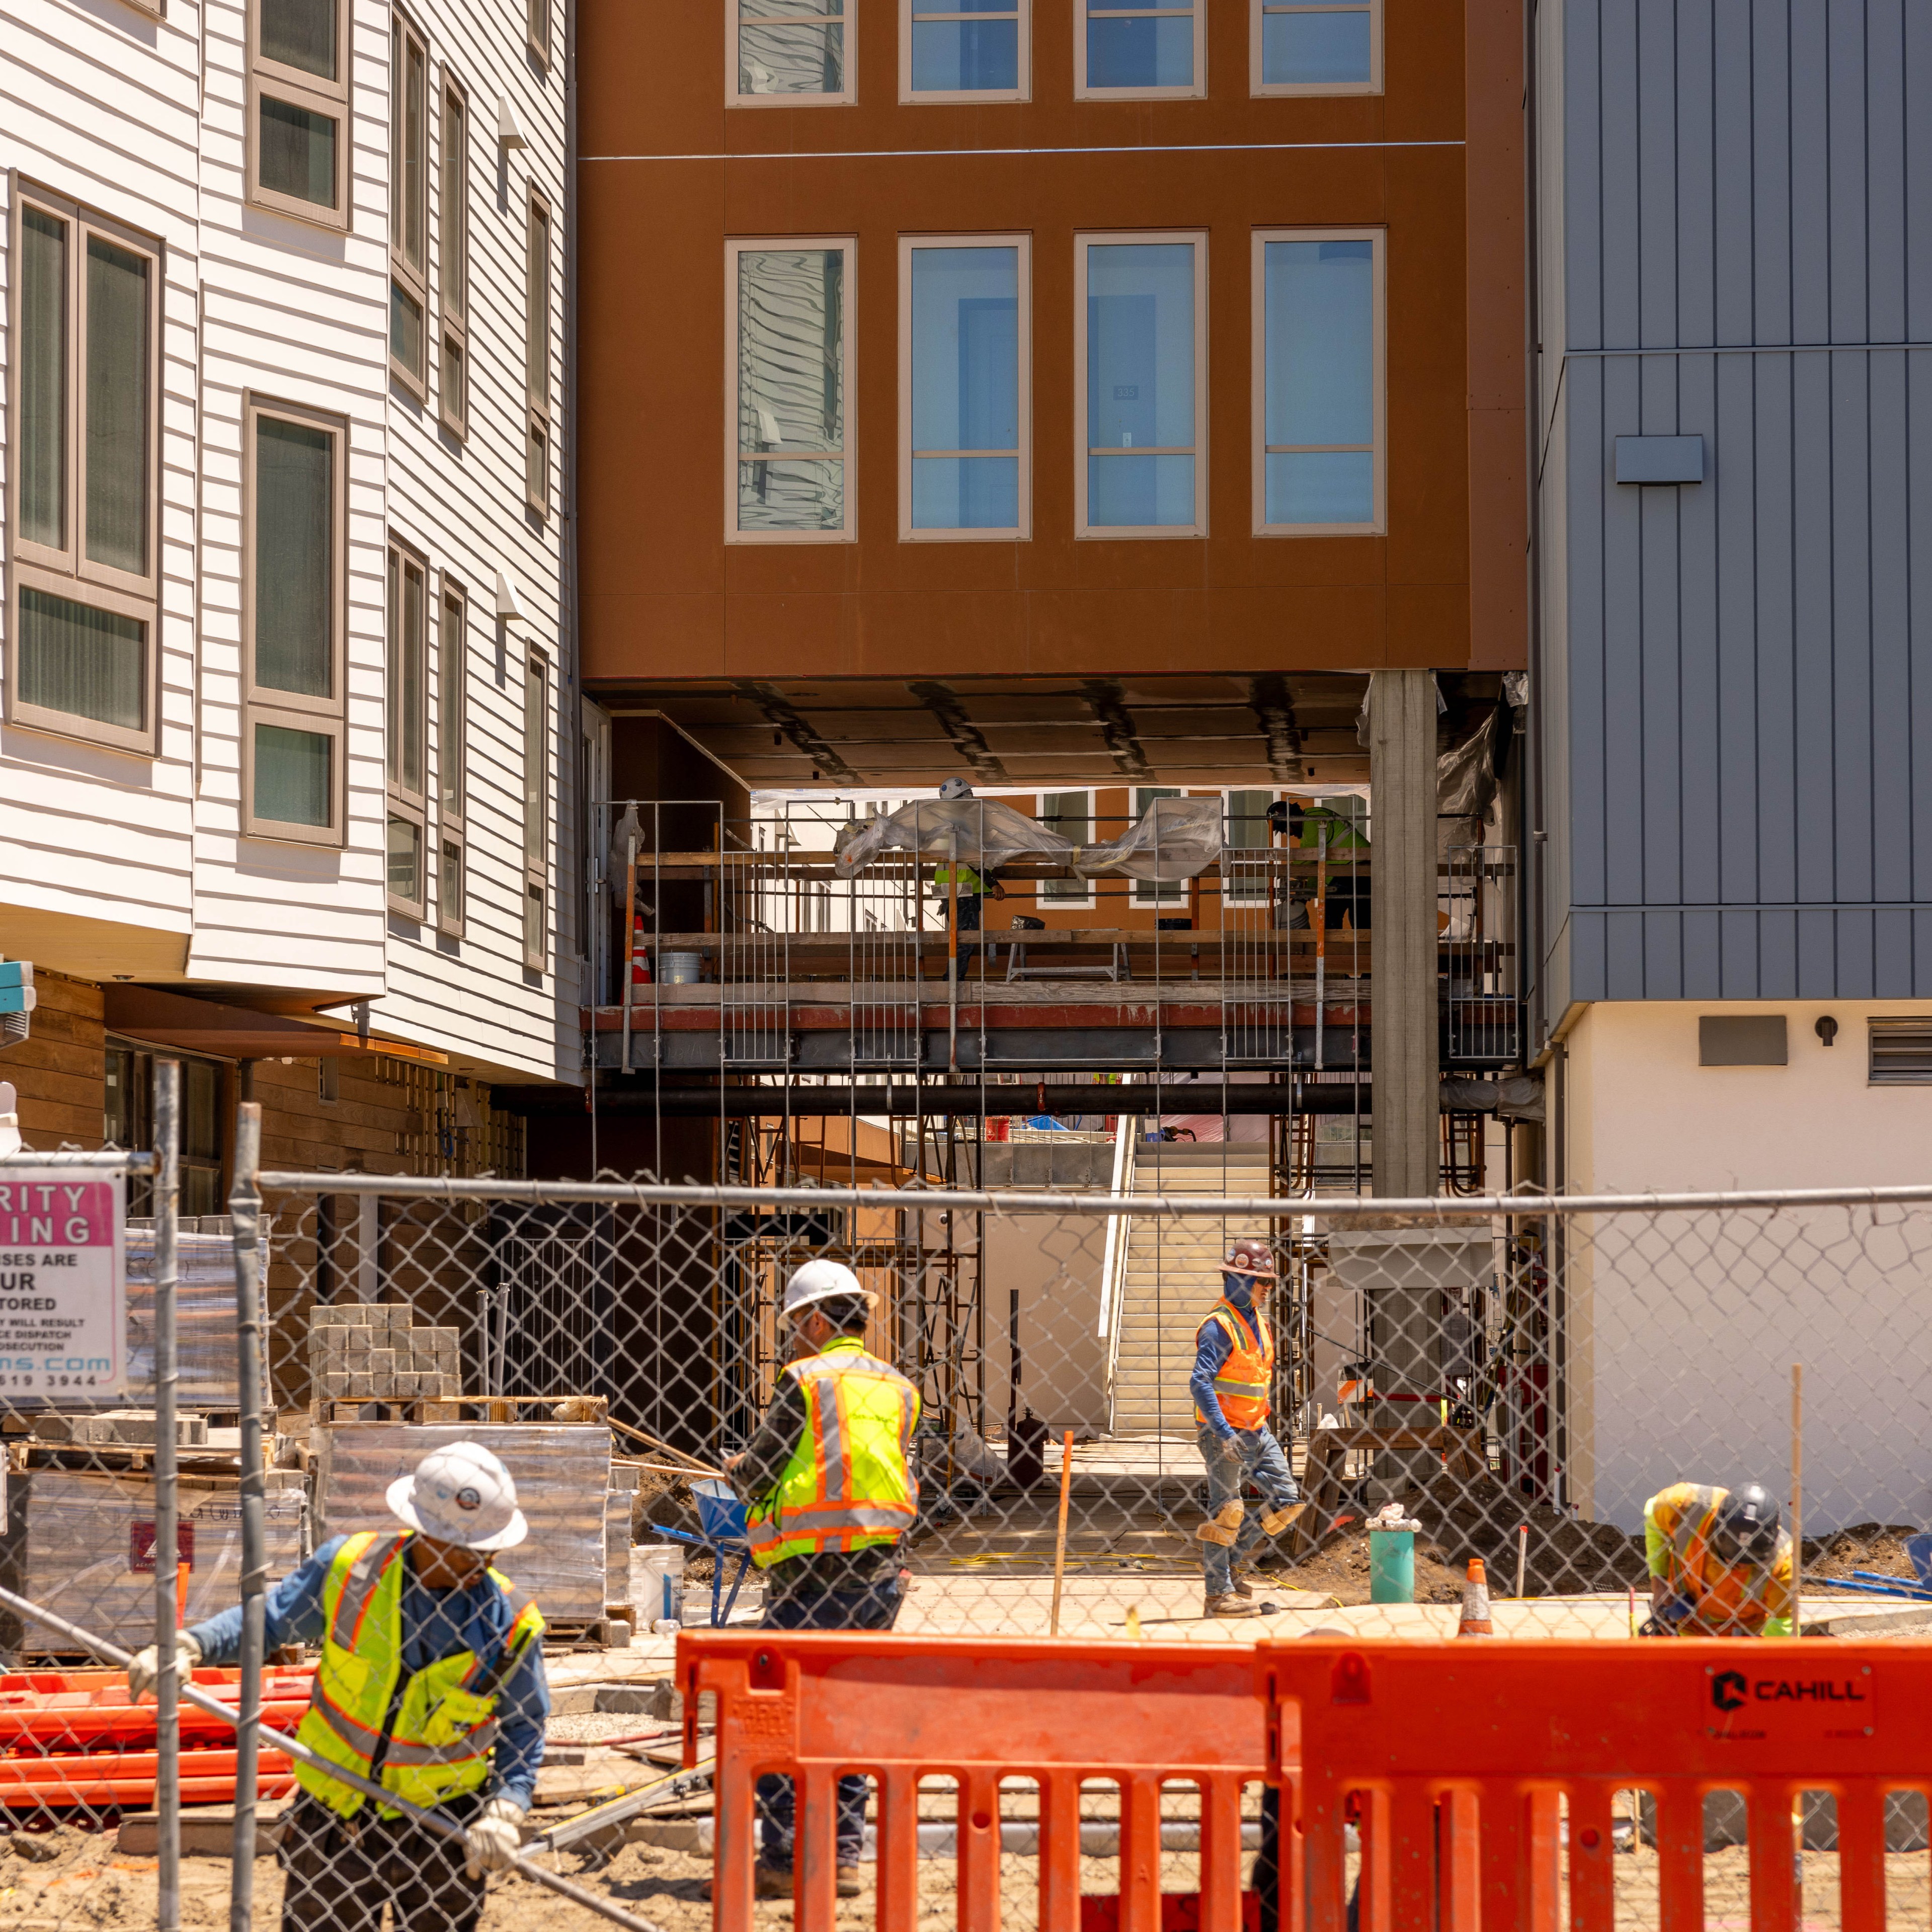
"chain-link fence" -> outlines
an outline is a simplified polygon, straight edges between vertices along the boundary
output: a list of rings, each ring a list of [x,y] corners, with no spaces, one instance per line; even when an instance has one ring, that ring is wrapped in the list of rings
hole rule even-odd
[[[125,1237],[127,1372],[110,1396],[6,1390],[10,1472],[1,1585],[14,1602],[0,1710],[18,1910],[39,1924],[219,1918],[232,1883],[238,1921],[377,1928],[386,1898],[412,1928],[610,1913],[694,1929],[709,1918],[709,1781],[682,1768],[672,1651],[677,1629],[718,1622],[896,1628],[902,1634],[1242,1644],[1264,1632],[1444,1637],[1486,1619],[1498,1637],[1628,1640],[1640,1630],[1931,1635],[1932,1189],[1612,1201],[1492,1197],[1424,1203],[1234,1197],[1205,1156],[1160,1192],[712,1187],[260,1173],[244,1118],[232,1225]],[[338,1711],[382,1745],[454,1763],[472,1725],[490,1720],[494,1763],[439,1808],[466,1826],[500,1784],[529,1797],[530,1863],[578,1892],[539,1898],[528,1868],[483,1882],[410,1820],[346,1819],[296,1784],[287,1752],[184,1706],[178,1777],[188,1858],[164,1866],[172,1827],[154,1816],[165,1720],[88,1669],[93,1639],[132,1652],[155,1639],[170,1478],[180,1498],[170,1614],[206,1645],[205,1692],[233,1701],[237,1666],[261,1672],[265,1724],[285,1735],[303,1718],[324,1625],[339,1612],[340,1538],[399,1534],[390,1492],[431,1450],[464,1442],[491,1450],[511,1473],[530,1534],[502,1554],[503,1628],[444,1630],[400,1571],[401,1683],[455,1651],[476,1656],[486,1702]],[[896,1496],[876,1412],[811,1406],[789,1365],[817,1349],[917,1401]],[[864,1547],[768,1546],[786,1513],[848,1504],[900,1513]],[[922,1796],[921,1912],[947,1922],[954,1794]],[[1030,1923],[1030,1802],[1022,1778],[1001,1801],[1009,1918]],[[1085,1889],[1118,1892],[1118,1792],[1086,1797]],[[1192,1889],[1198,1812],[1174,1792],[1163,1826],[1167,1890]],[[860,1291],[811,1304],[808,1332],[784,1308],[791,1276],[825,1261],[849,1268]],[[546,1620],[542,1663],[506,1670],[509,1605],[529,1596]],[[1891,1853],[1924,1877],[1924,1805],[1900,1801]],[[0,1214],[0,1297],[27,1298],[25,1239]],[[856,1787],[842,1840],[868,1900],[872,1837]],[[1780,1543],[1723,1506],[1754,1483],[1779,1515]],[[179,1451],[165,1442],[166,1304],[174,1306]],[[1635,1794],[1618,1815],[1633,1874],[1654,1857]],[[766,1862],[784,1867],[788,1817],[782,1792],[764,1801]],[[1264,1851],[1258,1756],[1246,1832]],[[1658,1922],[1634,1880],[1630,1924]],[[262,1856],[223,1862],[238,1832]]]

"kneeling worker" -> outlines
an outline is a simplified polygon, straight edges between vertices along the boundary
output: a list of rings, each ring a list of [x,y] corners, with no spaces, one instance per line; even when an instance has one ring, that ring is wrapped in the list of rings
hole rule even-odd
[[[917,1490],[909,1450],[920,1406],[915,1387],[889,1364],[867,1354],[863,1340],[873,1298],[847,1266],[820,1258],[800,1267],[786,1286],[783,1312],[791,1324],[792,1356],[752,1443],[725,1466],[748,1509],[748,1543],[766,1582],[763,1628],[784,1629],[890,1629],[903,1601],[897,1543],[916,1520]],[[754,1882],[758,1898],[792,1897],[795,1793],[791,1778],[767,1774],[757,1784],[764,1840]],[[836,1832],[836,1888],[839,1897],[858,1895],[866,1797],[866,1779],[850,1774],[839,1779]]]
[[[1202,1321],[1197,1334],[1197,1357],[1190,1380],[1202,1454],[1207,1467],[1209,1518],[1196,1532],[1203,1548],[1206,1616],[1244,1617],[1256,1615],[1252,1588],[1237,1574],[1234,1563],[1264,1534],[1272,1537],[1291,1525],[1304,1509],[1286,1456],[1268,1424],[1275,1358],[1274,1336],[1262,1307],[1276,1278],[1273,1251],[1262,1239],[1243,1238],[1232,1245],[1223,1265],[1223,1298]],[[1246,1480],[1254,1480],[1268,1501],[1258,1522],[1249,1522],[1240,1493]]]
[[[1792,1634],[1792,1556],[1790,1537],[1780,1528],[1779,1507],[1762,1486],[1753,1484],[1735,1490],[1680,1482],[1649,1498],[1644,1510],[1646,1552],[1651,1584],[1652,1616],[1638,1634],[1648,1636],[1787,1636]]]
[[[462,1840],[434,1837],[361,1792],[303,1763],[295,1767],[301,1796],[288,1816],[280,1854],[286,1872],[283,1932],[377,1932],[387,1904],[396,1932],[472,1932],[484,1906],[486,1872],[505,1868],[515,1855],[541,1762],[550,1701],[542,1662],[541,1615],[489,1564],[489,1553],[522,1542],[528,1532],[508,1471],[481,1445],[460,1442],[432,1452],[388,1489],[387,1502],[404,1532],[366,1532],[331,1538],[267,1594],[266,1646],[321,1641],[322,1658],[297,1737],[331,1761],[467,1828]],[[232,1662],[239,1652],[242,1613],[238,1605],[179,1635],[176,1670]],[[129,1669],[130,1690],[136,1698],[152,1688],[160,1665],[152,1646]]]

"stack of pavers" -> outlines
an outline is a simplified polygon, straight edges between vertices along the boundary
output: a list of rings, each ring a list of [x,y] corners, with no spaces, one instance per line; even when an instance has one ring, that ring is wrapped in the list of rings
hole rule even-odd
[[[393,1404],[428,1404],[418,1419],[428,1422],[459,1420],[454,1403],[460,1395],[459,1332],[456,1328],[413,1327],[412,1307],[404,1304],[348,1303],[316,1306],[310,1312],[309,1358],[314,1399],[318,1404],[376,1401]]]

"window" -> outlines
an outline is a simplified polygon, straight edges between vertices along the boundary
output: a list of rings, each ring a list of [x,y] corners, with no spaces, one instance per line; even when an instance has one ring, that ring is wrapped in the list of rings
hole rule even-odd
[[[1030,98],[1030,0],[901,0],[899,50],[901,99],[914,102],[1024,100]]]
[[[437,923],[444,932],[460,937],[464,928],[464,838],[466,786],[466,600],[461,588],[446,576],[443,580],[438,644],[437,786],[440,836]]]
[[[1932,1017],[1873,1018],[1868,1023],[1868,1084],[1932,1084]]]
[[[1024,538],[1030,532],[1030,243],[1024,236],[901,241],[900,393],[900,527],[902,538]]]
[[[1130,5],[1121,0],[1076,0],[1075,98],[1199,97],[1205,93],[1203,29],[1207,0],[1166,0],[1166,4]]]
[[[390,368],[419,399],[427,395],[428,210],[428,65],[425,44],[413,28],[398,13],[392,18],[392,80]]]
[[[1380,92],[1382,89],[1382,0],[1251,0],[1251,92],[1258,95]]]
[[[245,704],[243,832],[332,845],[342,842],[344,560],[346,507],[346,427],[340,419],[250,398],[245,405],[244,554]]]
[[[1136,880],[1132,897],[1137,904],[1178,902],[1186,897],[1186,887],[1177,883]],[[1158,800],[1180,798],[1184,794],[1178,788],[1158,787],[1136,787],[1134,790],[1134,814],[1136,824],[1154,809]],[[1165,814],[1156,814],[1154,829],[1157,841]]]
[[[847,0],[726,0],[728,106],[844,104],[855,99]]]
[[[541,972],[547,964],[548,887],[548,706],[547,666],[541,658],[533,656],[527,662],[526,680],[524,759],[524,954],[526,965]]]
[[[254,0],[250,10],[248,174],[249,199],[258,204],[340,230],[347,227],[348,0]]]
[[[1324,535],[1376,532],[1384,527],[1383,242],[1378,232],[1258,231],[1254,238],[1254,525],[1257,534]]]
[[[468,238],[467,226],[467,165],[469,127],[466,94],[455,81],[446,76],[442,94],[439,213],[440,320],[440,416],[442,423],[459,440],[466,436],[469,360],[467,349]]]
[[[1080,846],[1093,842],[1094,800],[1090,790],[1042,794],[1039,798],[1038,818],[1042,826]],[[1036,888],[1038,900],[1042,903],[1090,907],[1094,904],[1094,889],[1090,879],[1076,878],[1040,880]]]
[[[421,558],[392,541],[388,550],[386,635],[387,887],[389,903],[395,909],[420,916],[425,902],[428,671],[427,568]]]
[[[538,62],[547,68],[550,64],[552,38],[552,0],[526,0],[526,40],[530,52]]]
[[[542,196],[532,193],[527,206],[526,252],[526,340],[527,419],[526,475],[526,502],[539,516],[547,514],[549,503],[551,278],[551,224],[550,206]]]
[[[25,184],[15,199],[10,470],[15,646],[7,652],[7,714],[13,722],[146,754],[158,748],[154,682],[158,586],[156,513],[159,246]]]
[[[1271,862],[1260,855],[1272,848],[1273,839],[1267,813],[1275,797],[1271,791],[1257,790],[1231,790],[1226,796],[1222,869],[1225,900],[1228,902],[1260,902],[1269,898]]]
[[[183,1055],[171,1048],[164,1057],[177,1059],[181,1065],[181,1108],[179,1120],[180,1214],[187,1218],[225,1212],[223,1091],[227,1070],[222,1063]],[[120,1148],[145,1149],[153,1145],[154,1052],[110,1041],[105,1050],[104,1140]],[[128,1210],[130,1216],[151,1216],[153,1212],[152,1177],[129,1177]]]
[[[853,355],[850,292],[855,245],[849,239],[734,242],[727,243],[728,393],[734,398],[727,430],[727,540],[779,542],[848,540],[854,532],[848,411]]]
[[[1078,460],[1076,474],[1077,533],[1081,536],[1190,536],[1205,535],[1204,381],[1205,235],[1077,238],[1077,280],[1086,298],[1076,304],[1076,363],[1084,373],[1076,392]]]

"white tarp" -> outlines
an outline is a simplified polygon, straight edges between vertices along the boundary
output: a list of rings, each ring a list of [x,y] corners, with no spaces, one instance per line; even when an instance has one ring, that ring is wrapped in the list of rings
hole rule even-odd
[[[1154,800],[1136,824],[1116,839],[1083,849],[1075,863],[1082,875],[1100,872],[1121,873],[1142,880],[1173,884],[1195,878],[1218,860],[1223,846],[1223,804],[1219,798],[1166,798]]]
[[[892,812],[842,828],[835,841],[835,868],[840,878],[854,878],[874,859],[890,850],[910,851],[941,862],[956,860],[982,874],[1007,862],[1027,859],[1046,863],[1074,862],[1076,849],[1070,841],[998,800],[911,800]]]

